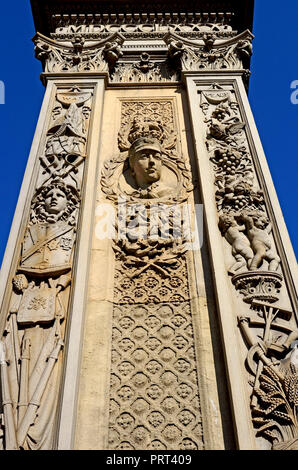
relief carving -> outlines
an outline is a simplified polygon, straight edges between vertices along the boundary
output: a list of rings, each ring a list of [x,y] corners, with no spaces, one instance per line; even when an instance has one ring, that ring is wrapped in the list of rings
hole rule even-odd
[[[153,62],[147,52],[143,52],[140,56],[140,60],[132,62],[119,62],[110,78],[111,83],[115,82],[120,83],[122,82],[127,83],[134,83],[132,82],[143,83],[166,82],[180,81],[180,76],[179,71],[176,67],[171,67],[169,63],[165,60],[162,62]]]
[[[202,449],[204,444],[198,386],[198,376],[196,367],[187,268],[187,251],[182,229],[177,237],[175,224],[187,199],[187,192],[191,190],[190,177],[187,166],[178,151],[173,108],[171,101],[158,101],[148,100],[141,102],[122,102],[121,125],[118,142],[123,157],[106,161],[101,180],[103,192],[118,207],[118,222],[122,227],[121,236],[114,239],[116,262],[113,323],[114,335],[112,357],[109,447],[115,449]],[[178,211],[171,218],[166,217],[173,207]],[[111,185],[113,178],[117,183]]]
[[[205,116],[206,130],[206,144],[214,174],[215,201],[218,213],[220,232],[230,246],[233,262],[227,266],[228,273],[232,276],[232,282],[244,302],[249,305],[250,311],[247,315],[239,317],[239,327],[248,350],[246,362],[251,389],[251,406],[252,418],[256,431],[256,435],[270,442],[273,449],[297,449],[297,405],[296,401],[297,387],[297,324],[292,313],[276,305],[280,299],[283,280],[279,257],[274,240],[272,226],[267,210],[263,193],[260,187],[249,148],[245,131],[245,124],[241,119],[234,93],[215,83],[209,89],[201,92],[201,109]],[[240,43],[241,54],[249,54],[249,48],[246,42]],[[212,38],[208,36],[207,48],[213,49]]]
[[[124,39],[119,33],[113,34],[106,38],[90,45],[85,45],[85,39],[80,35],[76,35],[71,39],[72,45],[70,46],[37,33],[34,38],[35,48],[35,57],[41,61],[45,72],[51,73],[56,72],[107,72],[113,69],[117,60],[122,54],[120,45],[122,44]]]
[[[170,32],[166,35],[164,39],[168,46],[168,55],[169,61],[177,64],[177,59],[181,60],[181,70],[186,71],[215,70],[242,70],[248,67],[250,57],[252,54],[252,43],[253,36],[248,30],[239,35],[225,41],[219,40],[216,34],[209,32],[205,32],[200,40],[194,41],[184,38],[176,33]]]
[[[117,201],[119,196],[125,196],[128,200],[137,202],[141,199],[159,199],[165,202],[181,202],[186,199],[188,193],[192,188],[189,169],[184,159],[176,150],[176,138],[174,127],[172,103],[168,101],[157,101],[137,102],[133,101],[122,104],[122,125],[118,137],[118,143],[121,153],[105,163],[101,181],[103,191],[108,199]]]
[[[121,32],[126,37],[132,37],[139,38],[147,34],[153,34],[158,37],[170,30],[182,34],[199,36],[210,31],[214,32],[220,36],[233,36],[235,33],[230,25],[231,13],[206,13],[194,12],[180,13],[170,12],[166,13],[162,12],[151,12],[143,11],[140,13],[125,13],[116,15],[115,13],[96,13],[96,15],[78,15],[74,14],[68,15],[55,15],[52,21],[55,23],[55,33],[52,34],[54,38],[66,39],[75,34],[81,34],[89,39],[93,39],[117,32]]]
[[[6,449],[53,449],[54,441],[56,417],[61,379],[65,328],[67,320],[72,276],[73,260],[79,211],[81,202],[81,190],[87,142],[92,93],[78,88],[72,88],[68,90],[58,90],[46,136],[45,149],[40,158],[40,167],[23,241],[17,270],[13,278],[11,299],[5,329],[0,343],[2,395],[4,415],[2,445]]]
[[[239,317],[239,326],[249,349],[247,357],[247,366],[250,373],[252,390],[251,398],[252,419],[256,428],[257,436],[261,436],[271,442],[273,450],[297,450],[298,434],[297,411],[297,345],[298,331],[295,327],[292,317],[292,313],[277,306],[273,306],[261,301],[253,301],[251,308],[254,311],[245,317]]]
[[[232,248],[231,252],[235,261],[228,269],[229,274],[233,275],[248,271],[254,272],[256,276],[263,276],[261,271],[275,272],[279,269],[280,259],[276,251],[272,237],[272,225],[266,213],[265,203],[263,193],[258,183],[248,145],[245,130],[245,124],[240,117],[237,103],[232,93],[223,89],[216,82],[210,89],[202,92],[201,99],[201,108],[205,115],[206,131],[206,144],[214,172],[215,196],[216,204],[219,215],[219,229]],[[238,276],[234,286],[240,286]],[[260,279],[260,284],[264,282]]]

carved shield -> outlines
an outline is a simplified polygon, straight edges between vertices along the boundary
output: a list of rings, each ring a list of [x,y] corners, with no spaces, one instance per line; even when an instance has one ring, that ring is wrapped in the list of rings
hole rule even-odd
[[[56,288],[50,288],[46,287],[44,288],[38,288],[28,289],[24,292],[19,310],[17,316],[17,320],[19,324],[45,323],[50,322],[54,319],[55,315],[55,308]]]

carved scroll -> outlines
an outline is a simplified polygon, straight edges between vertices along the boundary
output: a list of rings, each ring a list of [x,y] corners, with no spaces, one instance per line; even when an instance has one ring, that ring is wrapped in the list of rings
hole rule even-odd
[[[62,369],[65,331],[69,315],[69,303],[72,279],[74,253],[78,226],[78,217],[81,203],[82,185],[86,155],[89,121],[92,99],[92,91],[78,88],[58,89],[46,137],[45,147],[41,156],[38,176],[19,257],[18,267],[13,279],[12,291],[6,324],[1,343],[1,376],[3,392],[2,396],[4,411],[2,442],[5,449],[52,449],[54,444],[55,427]]]
[[[107,72],[113,70],[117,61],[122,54],[121,45],[123,42],[123,37],[117,33],[111,35],[107,38],[90,45],[85,45],[85,39],[80,35],[75,35],[72,39],[72,46],[70,46],[37,33],[33,39],[35,44],[35,55],[37,59],[41,60],[45,72],[53,73],[54,72]]]

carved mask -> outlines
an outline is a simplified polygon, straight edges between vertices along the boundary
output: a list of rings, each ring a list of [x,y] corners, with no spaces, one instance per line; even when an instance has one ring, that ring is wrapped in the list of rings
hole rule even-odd
[[[47,194],[45,200],[45,208],[48,213],[57,215],[58,214],[65,210],[67,205],[67,200],[66,195],[64,192],[57,188],[52,188]]]

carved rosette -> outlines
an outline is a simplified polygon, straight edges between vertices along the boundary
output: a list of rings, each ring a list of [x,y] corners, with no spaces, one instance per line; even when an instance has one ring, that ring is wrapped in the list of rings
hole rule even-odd
[[[52,449],[54,445],[55,427],[63,361],[63,353],[65,329],[69,314],[69,303],[73,273],[73,263],[78,227],[78,219],[81,203],[82,186],[89,129],[89,120],[92,103],[92,90],[74,87],[70,89],[59,88],[56,93],[48,129],[46,133],[45,146],[41,155],[37,179],[18,262],[18,268],[13,278],[11,298],[4,333],[0,343],[1,359],[2,404],[4,412],[3,433],[1,445],[6,449],[22,449],[27,450]]]

